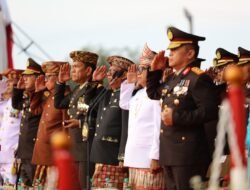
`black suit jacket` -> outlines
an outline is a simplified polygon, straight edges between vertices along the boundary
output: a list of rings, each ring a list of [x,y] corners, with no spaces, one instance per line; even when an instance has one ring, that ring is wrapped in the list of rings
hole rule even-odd
[[[147,90],[148,96],[152,99],[161,99],[162,103],[162,108],[166,105],[173,109],[173,126],[165,126],[162,122],[161,126],[160,143],[160,161],[162,165],[177,166],[183,165],[206,164],[211,160],[210,147],[208,138],[206,133],[205,124],[214,121],[218,120],[218,107],[219,99],[212,81],[207,75],[203,73],[197,68],[193,69],[191,64],[181,72],[178,76],[172,75],[164,83],[160,83],[162,71],[154,71],[148,73],[147,84]],[[216,125],[211,125],[212,131],[216,131]]]

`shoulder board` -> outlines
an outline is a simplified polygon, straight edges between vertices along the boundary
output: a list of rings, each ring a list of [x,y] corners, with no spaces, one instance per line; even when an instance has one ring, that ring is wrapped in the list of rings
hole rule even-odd
[[[200,75],[204,73],[204,71],[197,67],[192,67],[192,69],[191,69],[195,74]]]

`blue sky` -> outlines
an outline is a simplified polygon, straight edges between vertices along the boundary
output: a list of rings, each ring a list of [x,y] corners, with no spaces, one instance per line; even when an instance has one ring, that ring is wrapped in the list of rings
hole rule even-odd
[[[56,60],[63,60],[68,59],[68,53],[72,51],[88,45],[99,46],[110,48],[127,46],[141,50],[146,41],[152,49],[158,51],[167,48],[168,40],[166,34],[166,26],[173,25],[183,30],[188,31],[188,23],[183,12],[183,8],[187,8],[192,14],[194,18],[194,34],[206,36],[207,40],[201,43],[200,57],[208,59],[203,65],[203,69],[211,64],[214,57],[216,48],[222,47],[232,52],[237,53],[238,45],[250,50],[250,1],[248,0],[186,0],[118,0],[34,0],[8,0],[9,8],[13,21],[19,25]],[[13,54],[16,68],[25,68],[27,56],[21,53],[16,48]]]

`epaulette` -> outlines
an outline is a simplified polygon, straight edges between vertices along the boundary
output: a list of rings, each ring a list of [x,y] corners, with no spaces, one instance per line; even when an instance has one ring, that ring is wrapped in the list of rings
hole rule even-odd
[[[191,69],[195,74],[200,75],[204,73],[204,71],[197,67],[192,67],[192,69]]]

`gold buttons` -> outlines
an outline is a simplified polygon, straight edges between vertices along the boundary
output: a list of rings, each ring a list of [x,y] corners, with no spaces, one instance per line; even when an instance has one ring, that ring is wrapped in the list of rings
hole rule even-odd
[[[181,138],[183,141],[187,139],[185,138],[187,137],[183,136]]]
[[[33,141],[36,141],[36,138],[33,138]]]
[[[160,131],[161,135],[163,133],[163,129],[161,129]]]
[[[175,105],[178,106],[180,102],[179,99],[175,99],[174,102]]]
[[[97,136],[97,133],[95,133],[95,136]]]
[[[99,127],[99,124],[97,124],[97,127]]]

